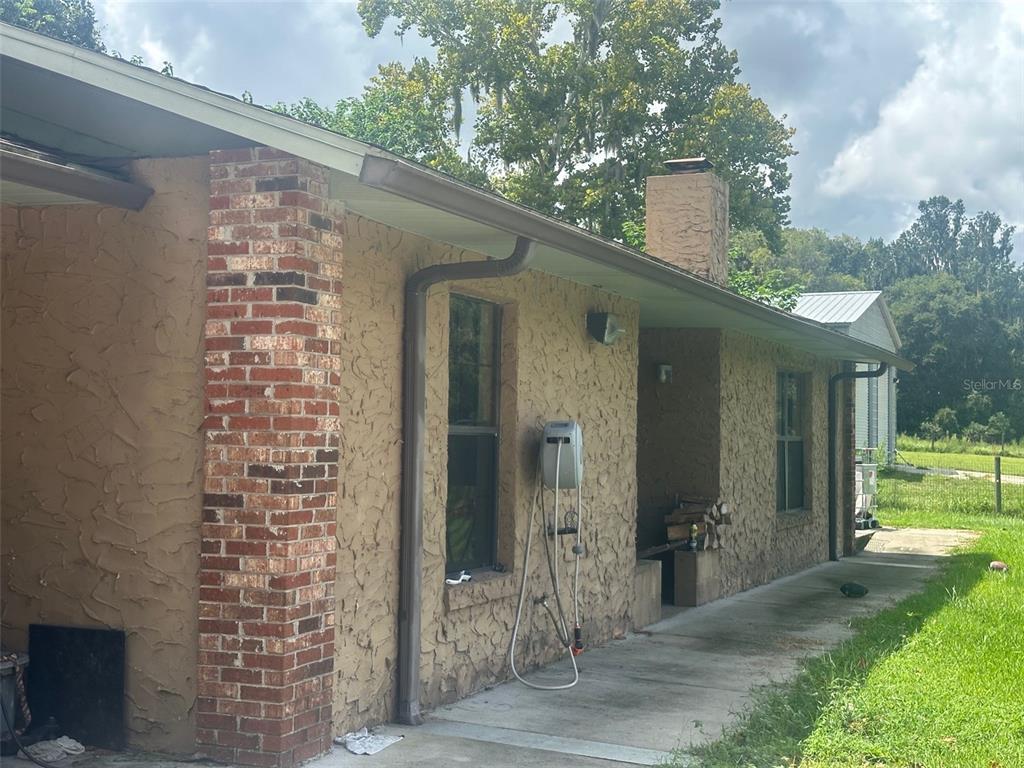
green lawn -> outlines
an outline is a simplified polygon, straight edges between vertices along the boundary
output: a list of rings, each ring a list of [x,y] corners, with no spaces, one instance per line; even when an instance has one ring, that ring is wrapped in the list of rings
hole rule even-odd
[[[900,455],[912,464],[921,467],[936,467],[957,469],[991,473],[994,472],[994,457],[974,454],[919,451],[901,451]],[[1004,456],[1001,462],[1001,470],[1003,475],[1024,475],[1024,458]]]
[[[971,528],[983,534],[974,544],[954,554],[924,591],[871,618],[855,620],[856,636],[832,653],[810,660],[793,683],[760,691],[753,709],[720,741],[699,750],[696,765],[718,768],[799,766],[803,768],[974,768],[1012,768],[1024,764],[1024,519],[980,513],[987,508],[940,505],[932,482],[911,483],[896,494],[886,485],[897,481],[883,478],[881,515],[886,525]],[[1009,574],[990,572],[987,567],[992,559],[1002,559],[1013,566]]]
[[[944,438],[935,441],[903,434],[897,436],[896,447],[900,452],[915,451],[926,452],[974,454],[991,456],[1000,453],[1004,456],[1024,458],[1024,438],[1000,444],[985,442],[974,442],[955,437]]]

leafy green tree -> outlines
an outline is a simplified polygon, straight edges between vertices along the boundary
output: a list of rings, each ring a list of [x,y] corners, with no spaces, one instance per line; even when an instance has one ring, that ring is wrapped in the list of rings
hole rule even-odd
[[[971,422],[962,429],[962,437],[969,442],[978,443],[983,442],[988,434],[988,430],[986,426],[977,422]]]
[[[959,428],[959,425],[955,410],[948,407],[940,407],[932,417],[932,421],[939,427],[944,437],[948,438],[956,434]]]
[[[978,392],[972,392],[965,398],[963,410],[965,422],[975,421],[978,422],[985,422],[989,417],[992,412],[993,403],[991,396]]]
[[[991,415],[986,426],[986,436],[994,442],[1000,443],[1000,452],[1004,451],[1007,435],[1011,427],[1011,423],[1009,418],[1004,412],[998,412]]]
[[[731,232],[731,245],[736,251],[732,268],[751,271],[755,277],[777,276],[779,284],[801,285],[806,291],[828,291],[861,290],[865,288],[863,276],[874,249],[881,245],[881,241],[870,241],[867,245],[854,237],[846,235],[833,236],[820,229],[802,229],[788,228],[782,231],[782,249],[777,251],[759,230],[751,229]]]
[[[625,221],[623,224],[623,241],[628,245],[638,250],[646,251],[646,227],[645,222]]]
[[[936,441],[944,437],[944,429],[933,419],[928,419],[920,424],[918,431],[919,436],[929,440],[931,449],[934,450]]]
[[[383,65],[365,86],[361,97],[342,99],[332,108],[326,108],[307,98],[290,105],[279,103],[275,109],[309,123],[341,133],[423,162],[478,184],[486,184],[487,180],[483,170],[460,158],[457,144],[450,135],[448,128],[449,115],[438,90],[443,88],[434,71],[423,61],[408,69],[397,63]]]
[[[796,305],[798,298],[803,291],[803,287],[799,285],[792,285],[780,272],[772,270],[762,274],[755,273],[749,270],[734,270],[729,273],[729,287],[738,294],[785,311],[791,311]]]
[[[772,254],[766,236],[758,230],[740,230],[730,239],[728,286],[738,294],[786,311],[792,310],[804,288],[793,276],[775,268],[764,266],[772,261]]]
[[[898,417],[899,429],[906,430],[919,423],[938,407],[955,414],[954,408],[963,402],[966,382],[981,378],[985,373],[1003,370],[1012,354],[1012,343],[994,311],[991,298],[969,292],[953,277],[946,273],[906,279],[891,287],[886,294],[896,326],[903,342],[902,354],[917,364],[915,371],[900,374]]]
[[[17,26],[97,52],[106,53],[107,49],[101,36],[92,2],[88,0],[0,0],[0,21]],[[134,55],[127,58],[118,51],[109,51],[113,57],[140,66],[145,65],[142,56]],[[159,71],[165,76],[174,77],[172,62],[164,61]]]
[[[1003,223],[998,215],[985,211],[972,217],[966,214],[963,201],[937,196],[919,203],[919,217],[888,247],[886,256],[872,267],[871,282],[876,287],[885,287],[905,278],[939,273],[953,275],[970,291],[991,296],[996,302],[995,308],[1003,318],[1020,320],[1024,312],[1024,271],[1012,261],[1013,227]]]
[[[98,29],[93,6],[89,0],[0,0],[0,21],[24,28],[92,50],[103,52],[105,48]]]
[[[998,216],[988,211],[969,216],[962,201],[935,196],[920,203],[918,219],[892,243],[876,255],[866,274],[869,284],[886,290],[886,296],[904,344],[904,353],[920,365],[913,373],[901,375],[899,417],[901,428],[914,423],[939,405],[959,408],[965,421],[985,423],[993,410],[1004,413],[1010,421],[1009,436],[1024,434],[1024,394],[1003,384],[1024,378],[1024,268],[1012,262],[1012,227],[1003,224]],[[964,401],[963,392],[984,379],[1003,383],[986,393],[971,393]]]
[[[644,179],[663,170],[662,162],[673,157],[706,154],[732,187],[732,223],[760,229],[776,248],[789,210],[787,158],[792,155],[791,131],[739,82],[736,55],[719,40],[718,3],[712,0],[627,2],[620,0],[573,0],[525,3],[520,0],[360,0],[359,10],[369,35],[379,35],[387,18],[395,18],[399,35],[414,29],[435,46],[435,63],[417,62],[442,88],[431,90],[431,98],[443,99],[453,138],[463,122],[462,105],[468,95],[477,105],[473,154],[482,162],[495,187],[513,199],[614,238],[623,238],[625,224],[642,220]]]

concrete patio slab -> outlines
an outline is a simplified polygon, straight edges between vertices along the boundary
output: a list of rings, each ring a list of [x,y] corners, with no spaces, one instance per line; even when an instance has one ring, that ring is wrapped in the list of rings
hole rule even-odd
[[[580,660],[581,682],[573,689],[559,693],[535,691],[511,681],[430,713],[426,726],[400,730],[407,738],[375,756],[359,757],[338,753],[315,764],[315,768],[356,765],[369,767],[413,765],[430,768],[452,765],[471,755],[475,766],[600,765],[655,765],[673,751],[715,739],[749,703],[752,688],[792,677],[803,658],[831,649],[852,635],[850,619],[878,612],[920,589],[949,550],[972,539],[972,532],[881,529],[860,556],[826,564],[699,608],[667,609],[669,616],[640,633],[587,652]],[[565,680],[571,671],[567,660],[530,674],[531,679],[547,683]],[[837,590],[845,581],[858,581],[870,589],[865,599],[846,599]]]
[[[442,768],[455,765],[541,767],[559,764],[576,768],[616,768],[659,764],[673,751],[715,739],[748,706],[753,688],[792,677],[805,657],[820,654],[851,636],[850,619],[874,613],[921,589],[946,552],[973,539],[973,532],[880,529],[862,555],[823,565],[705,606],[681,609],[665,607],[665,619],[620,641],[590,650],[580,658],[581,678],[576,688],[561,692],[540,692],[510,681],[433,712],[422,727],[383,726],[376,731],[405,737],[374,756],[354,756],[341,747],[308,765],[312,768]],[[65,764],[77,768],[193,768],[206,763],[182,762],[151,756],[91,752]],[[547,683],[564,681],[571,672],[568,659],[530,674],[531,679]],[[837,589],[845,581],[858,581],[871,590],[863,599],[845,599]],[[29,762],[5,758],[2,765],[29,766]]]

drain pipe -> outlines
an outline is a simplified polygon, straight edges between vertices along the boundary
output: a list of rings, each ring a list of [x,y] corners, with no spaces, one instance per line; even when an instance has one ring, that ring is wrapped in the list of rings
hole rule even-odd
[[[831,376],[828,383],[828,480],[829,484],[828,509],[829,560],[835,561],[839,559],[837,549],[837,508],[838,484],[835,476],[836,466],[837,432],[836,394],[838,383],[844,380],[850,380],[876,378],[885,374],[889,366],[883,361],[876,370],[864,371],[844,371]]]
[[[422,725],[419,695],[420,681],[422,574],[423,556],[423,477],[425,436],[426,322],[427,291],[438,282],[507,277],[526,270],[533,257],[536,243],[524,237],[518,237],[512,254],[504,259],[433,265],[413,273],[406,279],[404,340],[402,486],[400,521],[400,564],[398,686],[397,721],[403,724]]]

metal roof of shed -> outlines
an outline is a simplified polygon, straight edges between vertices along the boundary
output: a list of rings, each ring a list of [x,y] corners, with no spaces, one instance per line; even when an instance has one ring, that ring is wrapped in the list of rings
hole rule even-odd
[[[851,324],[861,317],[866,310],[881,296],[881,291],[846,291],[838,292],[806,293],[799,296],[793,313],[824,324]]]
[[[793,313],[799,315],[866,340],[871,340],[872,335],[877,336],[877,330],[869,332],[865,337],[866,328],[860,327],[867,325],[867,315],[872,308],[876,308],[883,321],[893,348],[898,350],[901,345],[901,340],[881,291],[843,291],[841,292],[815,292],[802,294],[798,299]]]
[[[868,362],[881,361],[909,370],[914,365],[890,351],[834,331],[821,324],[754,302],[678,267],[394,155],[379,148],[154,71],[0,23],[2,65],[0,69],[0,129],[22,140],[63,152],[69,159],[109,169],[137,157],[176,157],[203,154],[211,150],[266,144],[331,168],[331,194],[353,212],[388,225],[491,257],[506,257],[518,235],[539,243],[533,268],[638,301],[642,327],[712,327],[732,329],[832,359]],[[25,189],[5,184],[1,191],[8,202],[18,202]]]

